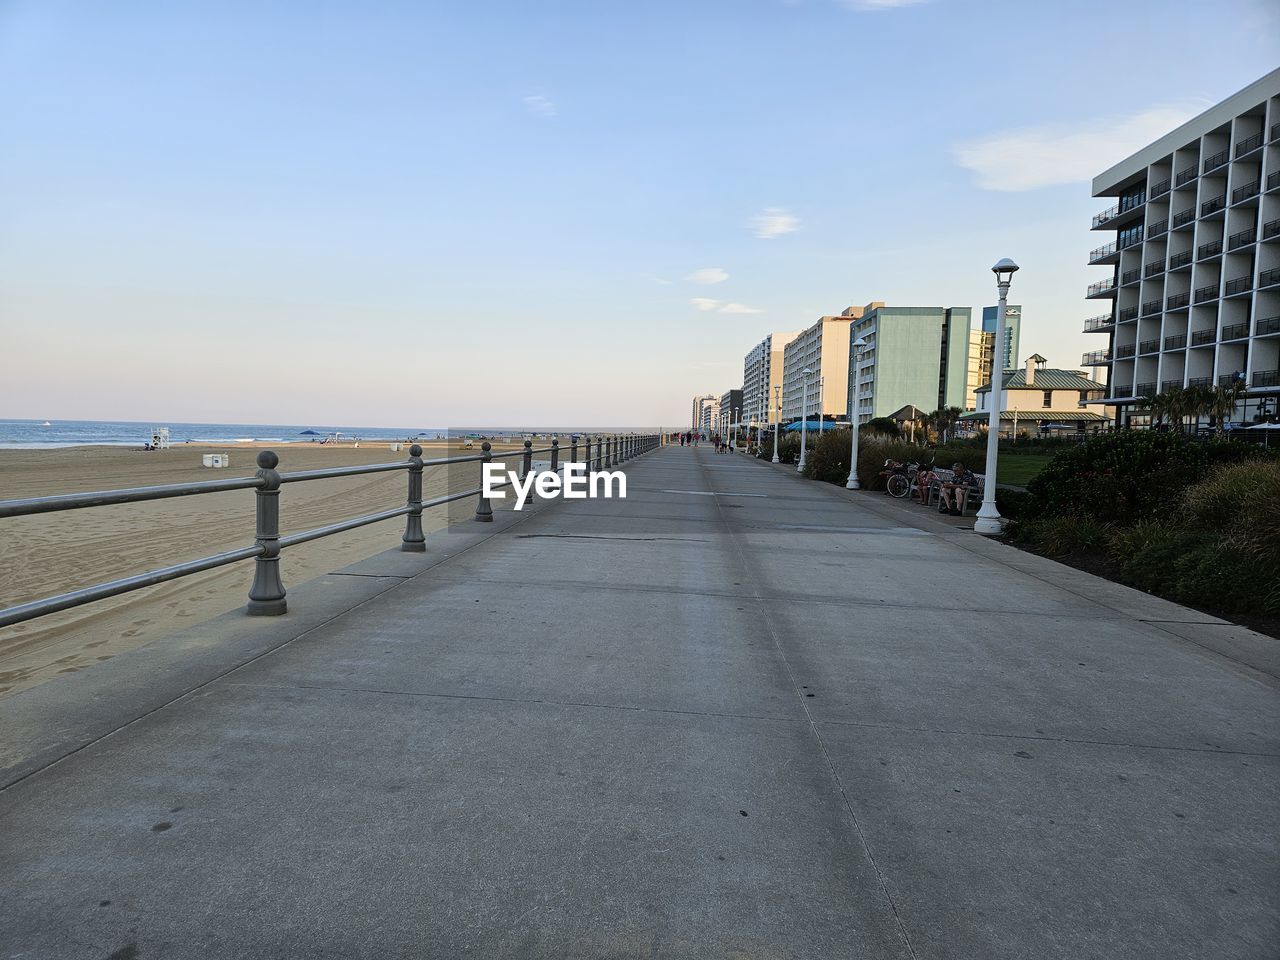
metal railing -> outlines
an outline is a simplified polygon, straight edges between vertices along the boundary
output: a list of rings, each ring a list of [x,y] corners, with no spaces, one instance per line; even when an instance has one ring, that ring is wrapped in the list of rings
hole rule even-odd
[[[1129,358],[1134,356],[1136,351],[1136,344],[1119,345],[1115,349],[1115,358],[1120,359]]]
[[[1250,228],[1245,230],[1237,232],[1229,236],[1228,241],[1228,250],[1235,250],[1243,246],[1251,244],[1255,242],[1256,228]]]
[[[1206,285],[1200,287],[1195,290],[1194,297],[1196,303],[1206,302],[1217,298],[1218,294],[1218,283]]]
[[[1280,371],[1274,369],[1254,372],[1251,379],[1251,385],[1254,387],[1267,387],[1280,385]]]
[[[1089,253],[1089,263],[1093,263],[1106,258],[1116,253],[1118,248],[1116,242],[1112,242],[1103,246],[1096,248]]]
[[[1280,268],[1273,268],[1260,271],[1257,284],[1259,288],[1280,284]]]
[[[1203,330],[1193,331],[1191,335],[1191,346],[1200,346],[1215,343],[1217,338],[1216,330],[1211,329]]]
[[[1131,306],[1119,310],[1117,314],[1117,318],[1119,322],[1126,322],[1137,318],[1138,314],[1138,306]]]
[[[1255,180],[1233,190],[1231,195],[1233,204],[1255,196],[1259,193],[1261,184],[1259,180]]]
[[[1158,299],[1143,302],[1141,309],[1141,316],[1149,316],[1159,313],[1161,309],[1161,301]]]
[[[1169,296],[1166,300],[1166,310],[1176,310],[1184,308],[1188,306],[1190,301],[1190,293],[1180,293]]]
[[[280,553],[287,548],[401,516],[407,517],[400,549],[411,552],[426,551],[422,520],[423,510],[476,496],[475,521],[492,521],[493,513],[483,485],[423,501],[422,492],[423,471],[426,467],[522,458],[519,476],[523,479],[532,469],[532,455],[549,452],[552,472],[560,467],[559,439],[554,439],[549,447],[534,450],[528,439],[522,449],[494,456],[489,442],[482,443],[481,453],[423,460],[420,445],[412,444],[404,461],[279,473],[279,456],[269,449],[258,452],[255,476],[0,501],[0,519],[118,504],[133,503],[246,489],[256,490],[255,542],[248,546],[0,609],[0,628],[245,560],[256,559],[246,612],[251,615],[281,615],[287,611],[286,593],[279,571]],[[279,492],[285,484],[398,471],[408,472],[406,504],[284,536],[280,532]],[[625,434],[584,438],[581,460],[591,474],[620,464],[661,445],[661,435]],[[573,437],[567,462],[579,462],[579,442]],[[511,485],[508,481],[492,485],[499,488]]]
[[[1175,185],[1179,187],[1197,178],[1198,173],[1198,167],[1194,164],[1178,172],[1175,177]]]
[[[1200,208],[1201,216],[1206,216],[1224,209],[1226,205],[1226,195],[1224,194],[1217,197],[1212,198],[1201,203]]]
[[[1139,354],[1146,354],[1158,352],[1160,348],[1160,342],[1159,338],[1153,338],[1142,341],[1139,345],[1138,350]]]
[[[1171,255],[1169,259],[1169,270],[1176,270],[1188,265],[1192,262],[1192,252],[1188,250]]]
[[[1120,282],[1121,286],[1126,286],[1139,281],[1142,277],[1141,270],[1137,268],[1122,272]]]
[[[1087,298],[1110,292],[1115,290],[1116,284],[1114,277],[1089,285],[1087,292]]]
[[[1087,318],[1084,323],[1083,332],[1092,332],[1102,330],[1110,327],[1114,325],[1115,321],[1110,313]]]
[[[1280,235],[1280,218],[1264,222],[1262,229],[1262,236],[1264,240]]]
[[[1260,336],[1280,333],[1280,316],[1272,316],[1274,317],[1259,318],[1256,322],[1256,334]]]
[[[1168,193],[1171,187],[1171,180],[1167,178],[1159,182],[1152,186],[1149,192],[1149,197],[1153,199]]]
[[[1255,134],[1236,143],[1235,154],[1237,158],[1252,151],[1262,145],[1263,139],[1262,133]]]
[[[1229,297],[1252,289],[1252,278],[1246,275],[1229,280],[1224,286],[1223,295]]]
[[[1111,357],[1111,353],[1109,349],[1100,349],[1082,354],[1081,366],[1090,366],[1103,365],[1110,362]]]
[[[1144,275],[1148,278],[1161,274],[1165,271],[1165,264],[1163,260],[1157,260],[1146,263],[1144,267]]]
[[[1242,339],[1248,336],[1249,332],[1249,325],[1246,323],[1238,323],[1229,325],[1223,327],[1221,333],[1221,340],[1226,341]]]
[[[1199,377],[1189,378],[1187,382],[1187,387],[1191,388],[1198,387],[1209,387],[1213,385],[1213,379],[1210,375],[1209,377]]]
[[[1095,215],[1092,219],[1092,227],[1096,228],[1109,221],[1120,213],[1118,203]]]
[[[1176,229],[1194,221],[1196,215],[1194,207],[1177,213],[1172,218],[1172,227]]]
[[[1219,240],[1215,240],[1201,245],[1197,248],[1197,259],[1203,259],[1219,255],[1223,252],[1223,241]]]
[[[1167,233],[1168,227],[1168,218],[1154,222],[1149,228],[1147,234],[1147,239],[1154,239]]]
[[[1187,343],[1187,336],[1183,334],[1164,337],[1164,350],[1172,350],[1181,349],[1185,347]]]
[[[1280,186],[1280,169],[1269,174],[1268,175],[1266,181],[1266,188],[1268,191]]]
[[[1220,167],[1226,164],[1230,158],[1230,154],[1228,150],[1223,150],[1206,159],[1203,163],[1202,168],[1202,173],[1207,173]]]

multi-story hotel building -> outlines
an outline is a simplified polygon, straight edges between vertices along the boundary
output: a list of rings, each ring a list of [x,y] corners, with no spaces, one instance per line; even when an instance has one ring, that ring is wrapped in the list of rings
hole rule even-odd
[[[732,388],[724,393],[719,400],[719,412],[722,417],[727,417],[729,425],[739,424],[743,419],[743,389]]]
[[[997,306],[983,307],[981,326],[970,328],[969,339],[966,384],[965,409],[971,411],[977,408],[977,388],[990,382],[994,362],[997,315]],[[1012,369],[1019,346],[1020,334],[1021,305],[1008,305],[1006,309],[1005,337],[1002,363],[1005,370]]]
[[[690,430],[702,430],[704,424],[714,419],[714,415],[718,414],[719,398],[715,395],[700,395],[693,398]]]
[[[744,358],[743,419],[749,423],[762,422],[766,424],[777,423],[779,414],[775,400],[774,388],[782,385],[785,347],[798,335],[797,331],[772,333],[752,349]]]
[[[967,365],[970,341],[971,307],[887,307],[882,303],[868,304],[850,327],[847,377],[846,410],[853,410],[856,402],[859,423],[890,415],[911,404],[926,412],[950,406],[965,407],[968,382]],[[859,356],[851,344],[860,337],[867,343]]]
[[[1085,331],[1105,334],[1108,345],[1085,354],[1081,365],[1109,370],[1107,404],[1116,404],[1119,424],[1144,422],[1141,398],[1177,387],[1225,385],[1237,380],[1247,386],[1246,398],[1233,419],[1251,419],[1265,403],[1274,412],[1280,389],[1280,140],[1280,68],[1095,177],[1093,196],[1117,198],[1113,205],[1093,217],[1092,229],[1116,233],[1116,239],[1091,251],[1088,263],[1108,267],[1110,275],[1089,286],[1086,296],[1107,308],[1085,321]]]
[[[840,316],[825,316],[798,334],[784,347],[782,389],[783,421],[791,421],[802,417],[802,407],[809,417],[832,415],[842,417],[848,414],[847,391],[849,371],[849,329],[854,320],[862,316],[863,307],[848,307]],[[803,372],[807,367],[813,371],[806,390]]]

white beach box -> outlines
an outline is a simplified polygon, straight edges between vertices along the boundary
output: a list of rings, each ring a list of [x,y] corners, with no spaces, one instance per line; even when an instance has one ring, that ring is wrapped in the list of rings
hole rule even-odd
[[[397,442],[389,444],[389,449],[393,452],[400,452],[401,450],[402,444]]]
[[[202,466],[207,468],[213,466],[213,454],[203,454],[202,457]]]

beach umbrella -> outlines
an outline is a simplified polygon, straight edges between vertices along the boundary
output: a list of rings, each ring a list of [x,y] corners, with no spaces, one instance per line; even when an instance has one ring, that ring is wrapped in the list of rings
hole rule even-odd
[[[309,429],[303,431],[298,435],[309,436],[318,436],[319,434],[317,431]]]

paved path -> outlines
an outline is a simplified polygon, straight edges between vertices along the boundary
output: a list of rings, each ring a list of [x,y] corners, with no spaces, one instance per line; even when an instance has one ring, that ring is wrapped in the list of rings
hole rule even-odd
[[[631,463],[628,499],[553,505],[487,539],[467,541],[426,573],[394,576],[395,554],[326,581],[325,592],[371,589],[366,602],[198,682],[119,723],[119,711],[147,697],[137,678],[164,643],[134,652],[132,680],[89,697],[109,736],[62,730],[82,747],[55,763],[32,761],[0,795],[0,957],[113,958],[634,958],[1276,958],[1280,934],[1277,843],[1280,719],[1275,678],[1246,664],[1261,641],[1223,623],[946,526],[886,508],[875,498],[801,481],[785,468],[671,446]],[[68,677],[0,703],[29,732]],[[191,649],[216,649],[216,634]]]

